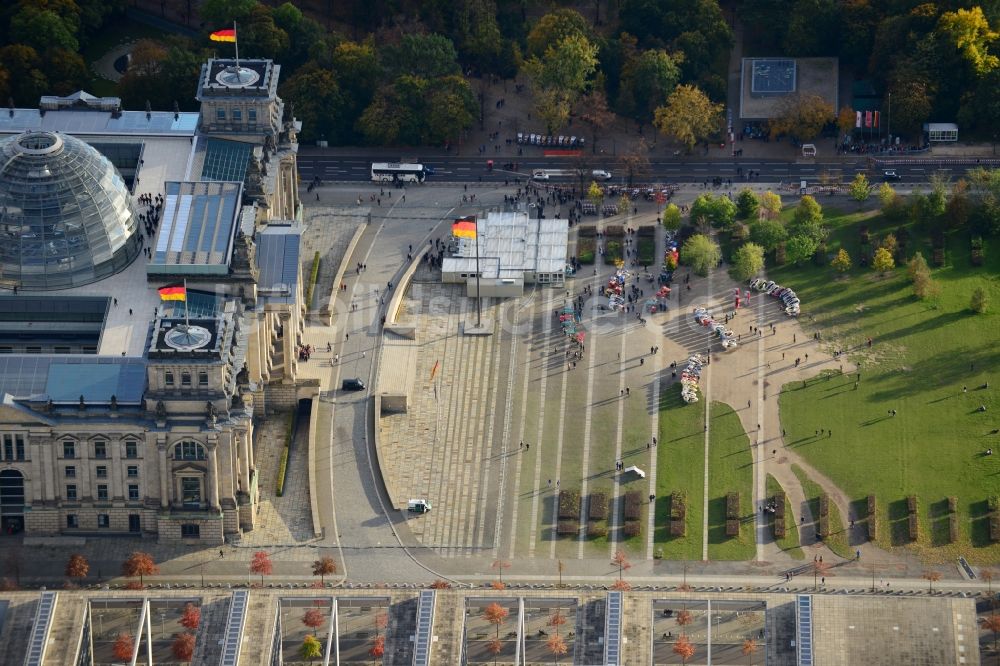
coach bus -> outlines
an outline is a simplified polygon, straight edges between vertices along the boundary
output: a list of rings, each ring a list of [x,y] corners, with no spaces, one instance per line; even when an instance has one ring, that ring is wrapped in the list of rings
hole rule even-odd
[[[428,170],[421,164],[389,163],[373,163],[371,167],[371,180],[377,182],[424,182]]]

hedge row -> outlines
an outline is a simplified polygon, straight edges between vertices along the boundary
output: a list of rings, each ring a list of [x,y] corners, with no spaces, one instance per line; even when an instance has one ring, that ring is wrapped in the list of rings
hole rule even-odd
[[[590,493],[588,512],[588,516],[590,520],[606,520],[609,514],[609,500],[607,494],[603,492]]]
[[[913,514],[917,513],[918,509],[918,501],[916,495],[908,495],[907,498],[907,508],[909,514]]]
[[[290,454],[290,449],[294,436],[296,425],[297,412],[293,411],[289,420],[288,428],[286,434],[286,440],[281,455],[276,483],[276,496],[281,497],[283,493],[286,477],[288,461]]]
[[[953,513],[948,515],[949,527],[949,543],[955,543],[958,538],[958,516]]]
[[[829,498],[826,493],[822,493],[819,497],[819,514],[821,518],[829,515]]]
[[[312,308],[312,304],[315,287],[318,279],[318,275],[321,261],[320,256],[320,252],[316,251],[312,262],[309,280],[307,287],[306,300],[306,304],[307,308]]]
[[[988,522],[989,524],[989,537],[991,542],[1000,542],[1000,496],[994,495],[988,497],[987,501],[989,512]]]
[[[957,513],[957,497],[953,496],[949,496],[947,499],[948,505],[948,513],[951,514]]]
[[[564,490],[559,493],[558,508],[558,518],[561,520],[578,520],[580,515],[580,495],[578,491],[574,490]]]
[[[641,535],[641,524],[639,520],[626,520],[624,526],[623,530],[625,538],[635,537]]]
[[[775,508],[772,527],[773,535],[775,539],[780,539],[786,536],[785,496],[784,491],[779,491],[772,497],[772,503]]]
[[[908,521],[908,536],[911,541],[916,541],[919,535],[918,506],[918,500],[917,495],[907,495]]]
[[[830,536],[830,526],[829,515],[820,515],[818,523],[818,537],[822,540]]]
[[[641,516],[641,509],[643,501],[642,495],[640,491],[633,490],[625,492],[624,501],[624,517],[626,521],[633,520],[638,520]]]
[[[606,537],[608,532],[607,524],[603,522],[592,521],[587,523],[587,536],[591,538]]]
[[[579,522],[576,520],[559,520],[557,526],[557,534],[561,536],[572,535],[577,535],[579,532]]]
[[[867,498],[867,537],[869,541],[875,541],[877,533],[877,509],[876,496],[873,494],[869,494]]]
[[[669,528],[671,536],[684,536],[686,532],[686,495],[681,491],[675,491],[671,493],[670,512],[670,524]]]
[[[740,496],[738,492],[729,492],[727,495],[727,519],[739,519],[740,515]]]

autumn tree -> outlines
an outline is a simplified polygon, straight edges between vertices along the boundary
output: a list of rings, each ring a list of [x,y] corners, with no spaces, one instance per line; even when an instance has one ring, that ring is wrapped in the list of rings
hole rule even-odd
[[[738,281],[744,281],[758,274],[764,268],[764,248],[757,244],[752,242],[748,242],[740,246],[733,254],[732,259],[731,274],[734,279]]]
[[[895,267],[895,262],[891,253],[885,247],[878,247],[874,254],[872,265],[875,270],[881,274],[885,274]]]
[[[495,664],[498,656],[503,650],[503,642],[499,638],[495,638],[490,640],[487,644],[487,651],[494,656]]]
[[[317,608],[310,608],[306,610],[301,619],[303,624],[313,630],[319,629],[325,622],[324,614]]]
[[[789,96],[781,103],[777,117],[770,120],[770,131],[772,137],[787,135],[799,141],[804,141],[817,136],[826,123],[834,117],[833,107],[820,96],[812,94],[796,94]]]
[[[273,569],[273,565],[269,554],[265,551],[255,551],[250,564],[250,572],[261,577],[261,585],[263,585],[265,575],[271,575]]]
[[[172,653],[175,659],[182,662],[189,662],[192,660],[196,643],[196,635],[184,632],[177,635],[171,646]]]
[[[613,122],[615,116],[609,109],[606,94],[595,87],[595,88],[579,99],[579,118],[591,128],[591,145],[592,153],[596,155],[599,134]]]
[[[1000,615],[993,613],[983,619],[983,628],[994,633],[994,651],[997,651],[997,644],[998,634],[1000,634]]]
[[[184,607],[179,623],[183,627],[192,631],[197,630],[200,624],[201,616],[200,608],[194,604],[189,602]]]
[[[326,556],[314,561],[312,564],[312,575],[321,577],[321,584],[325,584],[325,576],[335,574],[336,572],[336,564],[332,557]]]
[[[509,614],[509,610],[495,601],[484,608],[482,612],[484,619],[491,624],[495,625],[496,634],[496,638],[499,639],[499,635],[500,625],[505,621]]]
[[[677,613],[675,620],[678,626],[687,626],[693,622],[693,614],[685,608]]]
[[[113,654],[116,660],[126,662],[131,662],[134,652],[134,638],[132,634],[127,632],[123,632],[118,634],[112,648]]]
[[[429,585],[430,589],[434,589],[438,590],[451,588],[451,584],[443,579],[438,579]]]
[[[880,206],[884,209],[893,203],[897,195],[893,187],[887,182],[883,182],[878,189],[878,195]]]
[[[856,113],[852,108],[845,106],[840,109],[837,116],[837,122],[838,128],[843,135],[850,135],[855,127],[856,123]]]
[[[67,562],[65,570],[65,577],[72,579],[85,579],[89,572],[89,563],[83,554],[72,554]]]
[[[707,139],[720,128],[722,105],[713,103],[703,91],[692,85],[678,85],[667,99],[666,104],[655,110],[653,124],[661,133],[683,144],[689,153],[699,141]]]
[[[385,652],[385,636],[377,635],[372,639],[372,644],[368,651],[370,656],[374,659],[378,659],[384,656]]]
[[[688,638],[686,634],[682,633],[677,638],[672,649],[674,653],[678,655],[682,660],[681,664],[686,664],[688,659],[694,656],[696,650],[694,645]]]
[[[557,658],[568,653],[568,647],[566,641],[562,636],[557,634],[557,635],[549,637],[545,644],[552,655]]]
[[[753,655],[757,652],[760,646],[758,644],[755,639],[750,638],[744,640],[742,647],[742,654],[748,657],[748,666],[752,666]]]
[[[849,187],[850,195],[855,201],[862,202],[867,201],[871,194],[871,185],[864,173],[858,172]]]
[[[299,648],[298,653],[302,659],[311,661],[316,658],[323,656],[323,646],[315,635],[307,634],[304,638],[302,643]]]
[[[631,568],[631,564],[627,556],[623,550],[617,550],[614,554],[611,563],[618,567],[618,579],[622,581],[623,572]]]
[[[990,27],[989,21],[980,6],[975,6],[968,10],[960,8],[956,11],[943,13],[938,22],[937,33],[944,36],[948,43],[959,51],[964,59],[976,74],[986,74],[1000,66],[1000,58],[989,52],[990,45],[998,40],[1000,35]]]
[[[543,15],[535,24],[526,37],[527,55],[535,57],[543,57],[550,45],[557,43],[566,37],[575,36],[589,37],[590,31],[587,22],[579,12],[571,9],[560,9]]]
[[[642,123],[651,122],[656,109],[664,105],[669,95],[676,88],[681,76],[678,60],[662,49],[648,49],[639,52],[625,62],[621,75],[621,82],[617,102],[617,107],[621,113]]]
[[[621,155],[618,160],[618,168],[625,172],[627,176],[627,183],[630,188],[633,184],[634,180],[645,177],[650,171],[650,163],[648,157],[649,148],[644,139],[640,139],[631,149]]]
[[[535,56],[525,63],[524,68],[536,89],[536,111],[546,122],[549,133],[563,124],[568,117],[569,110],[585,87],[590,76],[597,68],[597,46],[591,43],[586,36],[576,34],[567,36],[547,46],[541,58]]]
[[[933,586],[934,582],[941,580],[942,576],[940,572],[933,570],[927,570],[923,572],[922,577],[929,582],[929,592],[933,592]]]
[[[707,236],[700,234],[694,234],[682,245],[680,254],[683,261],[691,266],[695,273],[701,276],[707,276],[709,271],[717,265],[721,259],[721,251],[718,245]]]
[[[547,622],[548,626],[553,627],[558,635],[561,631],[561,627],[568,621],[558,608],[556,611],[552,614]]]
[[[504,569],[507,569],[511,567],[511,563],[502,559],[498,559],[491,564],[491,568],[497,569],[499,577],[499,583],[501,587],[502,590],[504,585],[502,577]]]
[[[852,266],[852,262],[848,253],[845,248],[840,248],[833,260],[831,262],[831,266],[837,271],[841,273],[846,273]]]
[[[760,195],[760,213],[762,219],[775,219],[781,212],[783,205],[780,195],[769,190]]]
[[[128,577],[140,577],[139,583],[141,587],[144,583],[143,577],[146,575],[154,575],[160,572],[153,558],[150,554],[140,551],[135,551],[123,562],[122,569],[122,575]]]
[[[587,199],[596,207],[600,207],[603,202],[605,195],[603,188],[595,181],[592,181],[587,190]]]
[[[680,209],[676,204],[670,203],[664,209],[662,215],[662,224],[665,229],[669,231],[676,231],[680,228],[682,220],[682,215]]]
[[[995,578],[996,574],[994,570],[989,568],[981,569],[979,577],[983,580],[987,582],[988,586],[988,597],[992,599],[993,598],[992,591],[992,582]]]
[[[946,217],[950,227],[956,229],[965,227],[969,220],[972,208],[969,196],[969,185],[966,180],[960,179],[951,190],[946,206]]]

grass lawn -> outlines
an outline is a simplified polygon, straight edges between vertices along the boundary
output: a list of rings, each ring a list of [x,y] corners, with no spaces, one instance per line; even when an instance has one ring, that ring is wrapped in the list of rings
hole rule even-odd
[[[637,263],[641,265],[651,265],[655,264],[655,237],[639,237],[637,241]]]
[[[659,442],[657,454],[657,478],[655,528],[655,546],[666,559],[702,560],[704,477],[704,407],[702,403],[687,405],[680,398],[680,384],[677,383],[661,391],[661,409]],[[670,493],[674,491],[683,491],[687,496],[686,535],[682,537],[670,537],[669,530]]]
[[[623,259],[623,248],[621,240],[608,240],[605,247],[604,263],[610,265],[614,264]]]
[[[829,511],[829,523],[830,535],[823,541],[833,552],[845,558],[853,558],[854,552],[851,548],[838,508],[831,499],[828,503]],[[817,524],[818,529],[820,502],[819,498],[823,492],[821,487],[799,466],[792,464],[792,470],[800,482],[809,504],[812,515]]]
[[[994,304],[1000,303],[1000,242],[992,238],[985,241],[985,266],[971,267],[969,232],[956,230],[946,235],[946,266],[932,270],[932,276],[941,286],[941,296],[934,302],[920,302],[913,296],[902,267],[881,278],[869,269],[855,267],[842,277],[826,266],[781,267],[770,271],[770,277],[795,289],[803,304],[802,323],[808,334],[819,330],[829,347],[845,350],[861,367],[861,382],[854,390],[855,377],[837,377],[784,387],[779,400],[788,443],[857,502],[874,491],[881,515],[878,543],[888,548],[905,545],[905,497],[913,492],[920,497],[920,539],[912,547],[927,561],[952,561],[961,554],[976,563],[1000,561],[1000,545],[987,542],[986,497],[997,490],[1000,456],[984,456],[984,450],[996,444],[994,410],[1000,409],[994,386],[1000,353],[996,333],[1000,318],[995,312],[975,316],[968,308],[972,289],[982,284],[988,291]],[[859,226],[866,224],[874,238],[897,229],[877,214],[827,212],[829,257],[843,246],[856,262],[860,248]],[[959,541],[951,545],[935,540],[929,508],[950,495],[958,495]],[[929,260],[928,234],[910,227],[907,257],[919,248]],[[816,441],[813,430],[836,426],[836,435]],[[870,335],[874,346],[868,350],[865,340]]]
[[[708,517],[709,543],[708,548],[709,558],[713,560],[749,560],[755,557],[755,540],[753,500],[753,469],[750,442],[735,411],[728,404],[713,402],[710,407],[711,423],[709,449],[709,494]],[[739,537],[726,537],[726,496],[728,492],[738,492],[740,496],[740,510],[741,524]]]
[[[786,537],[776,540],[777,546],[795,560],[804,560],[805,554],[800,545],[797,527],[794,517],[792,513],[791,505],[786,492],[785,503]],[[778,492],[784,490],[779,483],[772,475],[766,474],[766,493],[768,497],[772,497]]]

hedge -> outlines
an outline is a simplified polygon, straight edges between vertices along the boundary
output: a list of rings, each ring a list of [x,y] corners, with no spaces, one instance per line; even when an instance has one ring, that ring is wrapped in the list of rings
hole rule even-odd
[[[641,533],[641,524],[639,520],[626,520],[624,526],[623,531],[625,538],[638,537]]]
[[[740,521],[737,519],[727,519],[726,524],[726,533],[727,537],[734,537],[739,535],[739,531]]]
[[[949,543],[955,543],[958,539],[958,518],[956,514],[953,513],[948,515],[949,531]]]
[[[592,521],[587,524],[587,535],[592,538],[605,537],[608,532],[607,526],[605,522]]]
[[[579,238],[577,244],[577,258],[580,263],[586,265],[593,264],[595,260],[596,248],[596,244],[595,239],[591,237]]]
[[[910,514],[908,517],[908,529],[909,537],[911,541],[916,541],[918,537],[919,532],[918,531],[918,518],[916,514]]]
[[[626,521],[631,520],[638,520],[641,516],[641,508],[643,500],[642,495],[639,491],[632,490],[625,493],[624,500],[624,517]]]
[[[738,492],[731,492],[727,494],[727,519],[739,519],[740,515],[740,497]]]
[[[820,539],[824,539],[830,536],[829,515],[821,515],[819,519],[818,526],[818,535]]]
[[[989,537],[991,542],[1000,542],[1000,513],[995,512],[989,515]]]
[[[580,496],[578,491],[572,490],[564,490],[559,493],[558,508],[558,519],[565,519],[578,520],[580,515]]]
[[[557,534],[561,536],[572,535],[577,535],[579,532],[579,524],[577,520],[559,520],[557,527]]]
[[[306,294],[306,304],[307,308],[312,308],[312,304],[315,286],[317,282],[320,265],[320,252],[316,251],[314,254],[309,281]]]
[[[988,496],[987,502],[989,512],[995,512],[1000,510],[1000,496],[996,495]]]
[[[588,511],[589,520],[606,520],[609,513],[609,502],[607,494],[603,492],[590,493]]]
[[[948,513],[953,514],[957,512],[957,497],[953,496],[949,496],[947,499],[948,505]]]
[[[874,517],[877,511],[876,496],[875,494],[869,494],[867,497],[867,514],[869,518]]]
[[[785,519],[785,494],[783,491],[779,491],[774,495],[773,500],[775,510],[774,514],[775,518]]]
[[[918,509],[918,503],[916,495],[909,495],[907,498],[907,506],[909,514],[915,514]]]
[[[670,511],[669,532],[671,536],[684,536],[686,533],[686,496],[684,492],[680,491],[671,492]]]
[[[868,540],[873,542],[876,540],[877,530],[877,511],[876,494],[869,494],[867,497],[867,536]]]
[[[620,240],[608,240],[605,246],[604,263],[608,265],[614,264],[619,260],[623,260],[623,247]]]
[[[829,498],[826,493],[822,493],[819,497],[819,513],[820,517],[827,516],[829,513]]]

